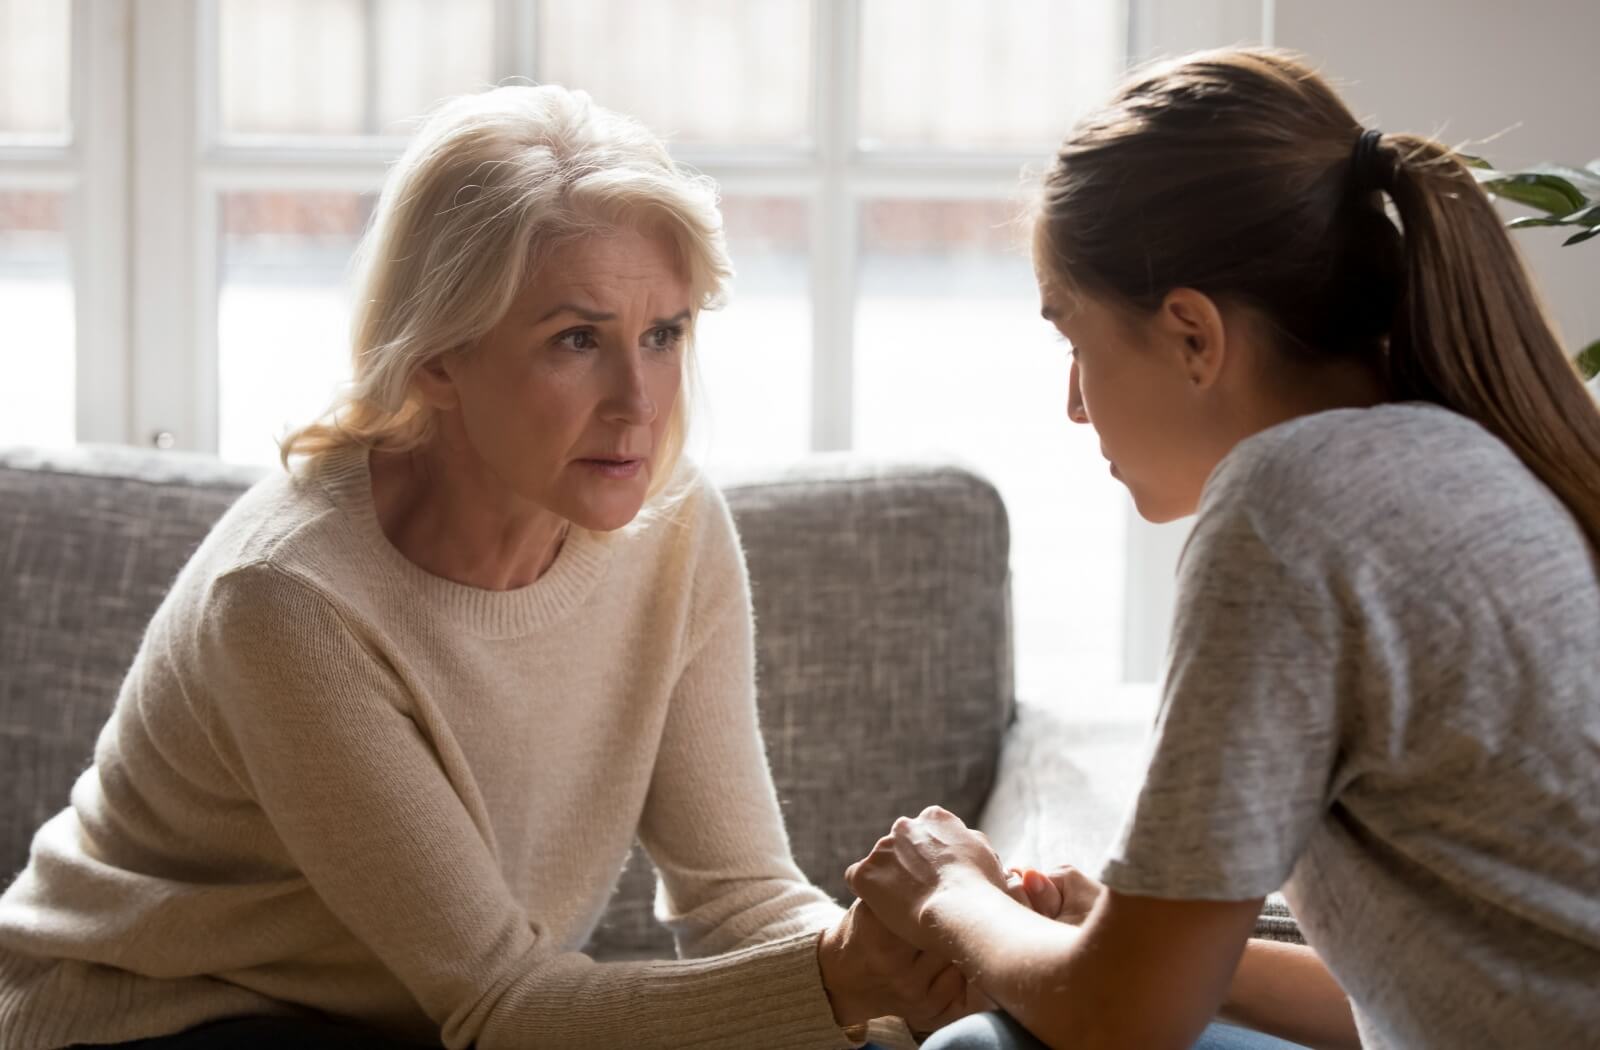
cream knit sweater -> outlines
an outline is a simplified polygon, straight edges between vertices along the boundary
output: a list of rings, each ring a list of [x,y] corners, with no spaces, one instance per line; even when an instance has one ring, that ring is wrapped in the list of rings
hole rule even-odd
[[[397,1035],[465,1047],[842,1047],[815,961],[816,932],[840,913],[793,865],[756,723],[748,585],[732,522],[718,493],[689,470],[677,508],[606,536],[573,529],[553,566],[536,584],[506,593],[478,590],[425,574],[387,542],[374,512],[365,453],[334,453],[307,474],[262,482],[226,514],[188,564],[154,618],[70,805],[37,833],[28,867],[0,898],[0,1048],[27,1050],[155,1036],[228,1015],[325,1011]],[[603,910],[636,831],[663,876],[662,916],[675,933],[683,960],[600,964],[579,953]]]

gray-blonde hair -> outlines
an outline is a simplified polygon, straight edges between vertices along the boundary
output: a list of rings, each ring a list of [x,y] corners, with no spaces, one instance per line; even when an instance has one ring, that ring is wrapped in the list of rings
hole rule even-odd
[[[417,397],[411,380],[422,365],[441,354],[470,348],[505,316],[515,298],[556,247],[580,236],[624,227],[645,229],[670,239],[689,282],[695,311],[720,306],[730,271],[714,183],[677,166],[660,140],[638,122],[595,105],[585,93],[548,86],[504,86],[450,99],[426,118],[391,172],[356,255],[356,303],[352,328],[353,379],[319,420],[290,433],[279,446],[285,467],[292,456],[316,457],[350,446],[402,452],[428,441],[435,427],[435,411]],[[673,411],[649,496],[654,497],[670,481],[686,442],[689,422],[686,397],[679,397]],[[692,357],[685,356],[686,380],[692,376]]]

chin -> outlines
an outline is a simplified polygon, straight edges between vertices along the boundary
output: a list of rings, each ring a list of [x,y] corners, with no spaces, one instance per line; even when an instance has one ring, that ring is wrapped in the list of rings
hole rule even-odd
[[[592,532],[610,532],[625,527],[636,519],[644,504],[646,488],[642,485],[637,492],[603,494],[600,498],[585,499],[578,501],[564,517],[579,527]]]
[[[1137,511],[1142,518],[1153,524],[1162,524],[1177,520],[1193,513],[1193,508],[1185,508],[1178,506],[1171,500],[1163,500],[1129,486],[1129,491]]]

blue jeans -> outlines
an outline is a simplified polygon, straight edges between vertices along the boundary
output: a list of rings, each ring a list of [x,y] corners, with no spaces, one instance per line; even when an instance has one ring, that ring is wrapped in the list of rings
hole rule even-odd
[[[1004,1013],[992,1012],[969,1016],[938,1031],[922,1044],[922,1050],[1044,1050],[1044,1045],[1015,1020]],[[1208,1027],[1192,1050],[1298,1050],[1297,1046],[1275,1038],[1225,1024],[1215,1023]]]

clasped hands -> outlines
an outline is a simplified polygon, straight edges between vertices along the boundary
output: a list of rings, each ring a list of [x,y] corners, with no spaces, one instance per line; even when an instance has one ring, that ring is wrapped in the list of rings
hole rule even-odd
[[[1006,868],[986,837],[941,807],[930,807],[914,818],[900,817],[866,857],[846,869],[846,883],[858,899],[838,924],[823,934],[817,950],[823,978],[838,1024],[848,1028],[882,1016],[899,1016],[914,1033],[930,1032],[972,1012],[995,1008],[980,988],[963,973],[939,935],[937,920],[939,902],[955,895],[1000,891],[1017,903],[1054,920],[1080,924],[1103,892],[1101,884],[1069,866],[1043,871]]]

